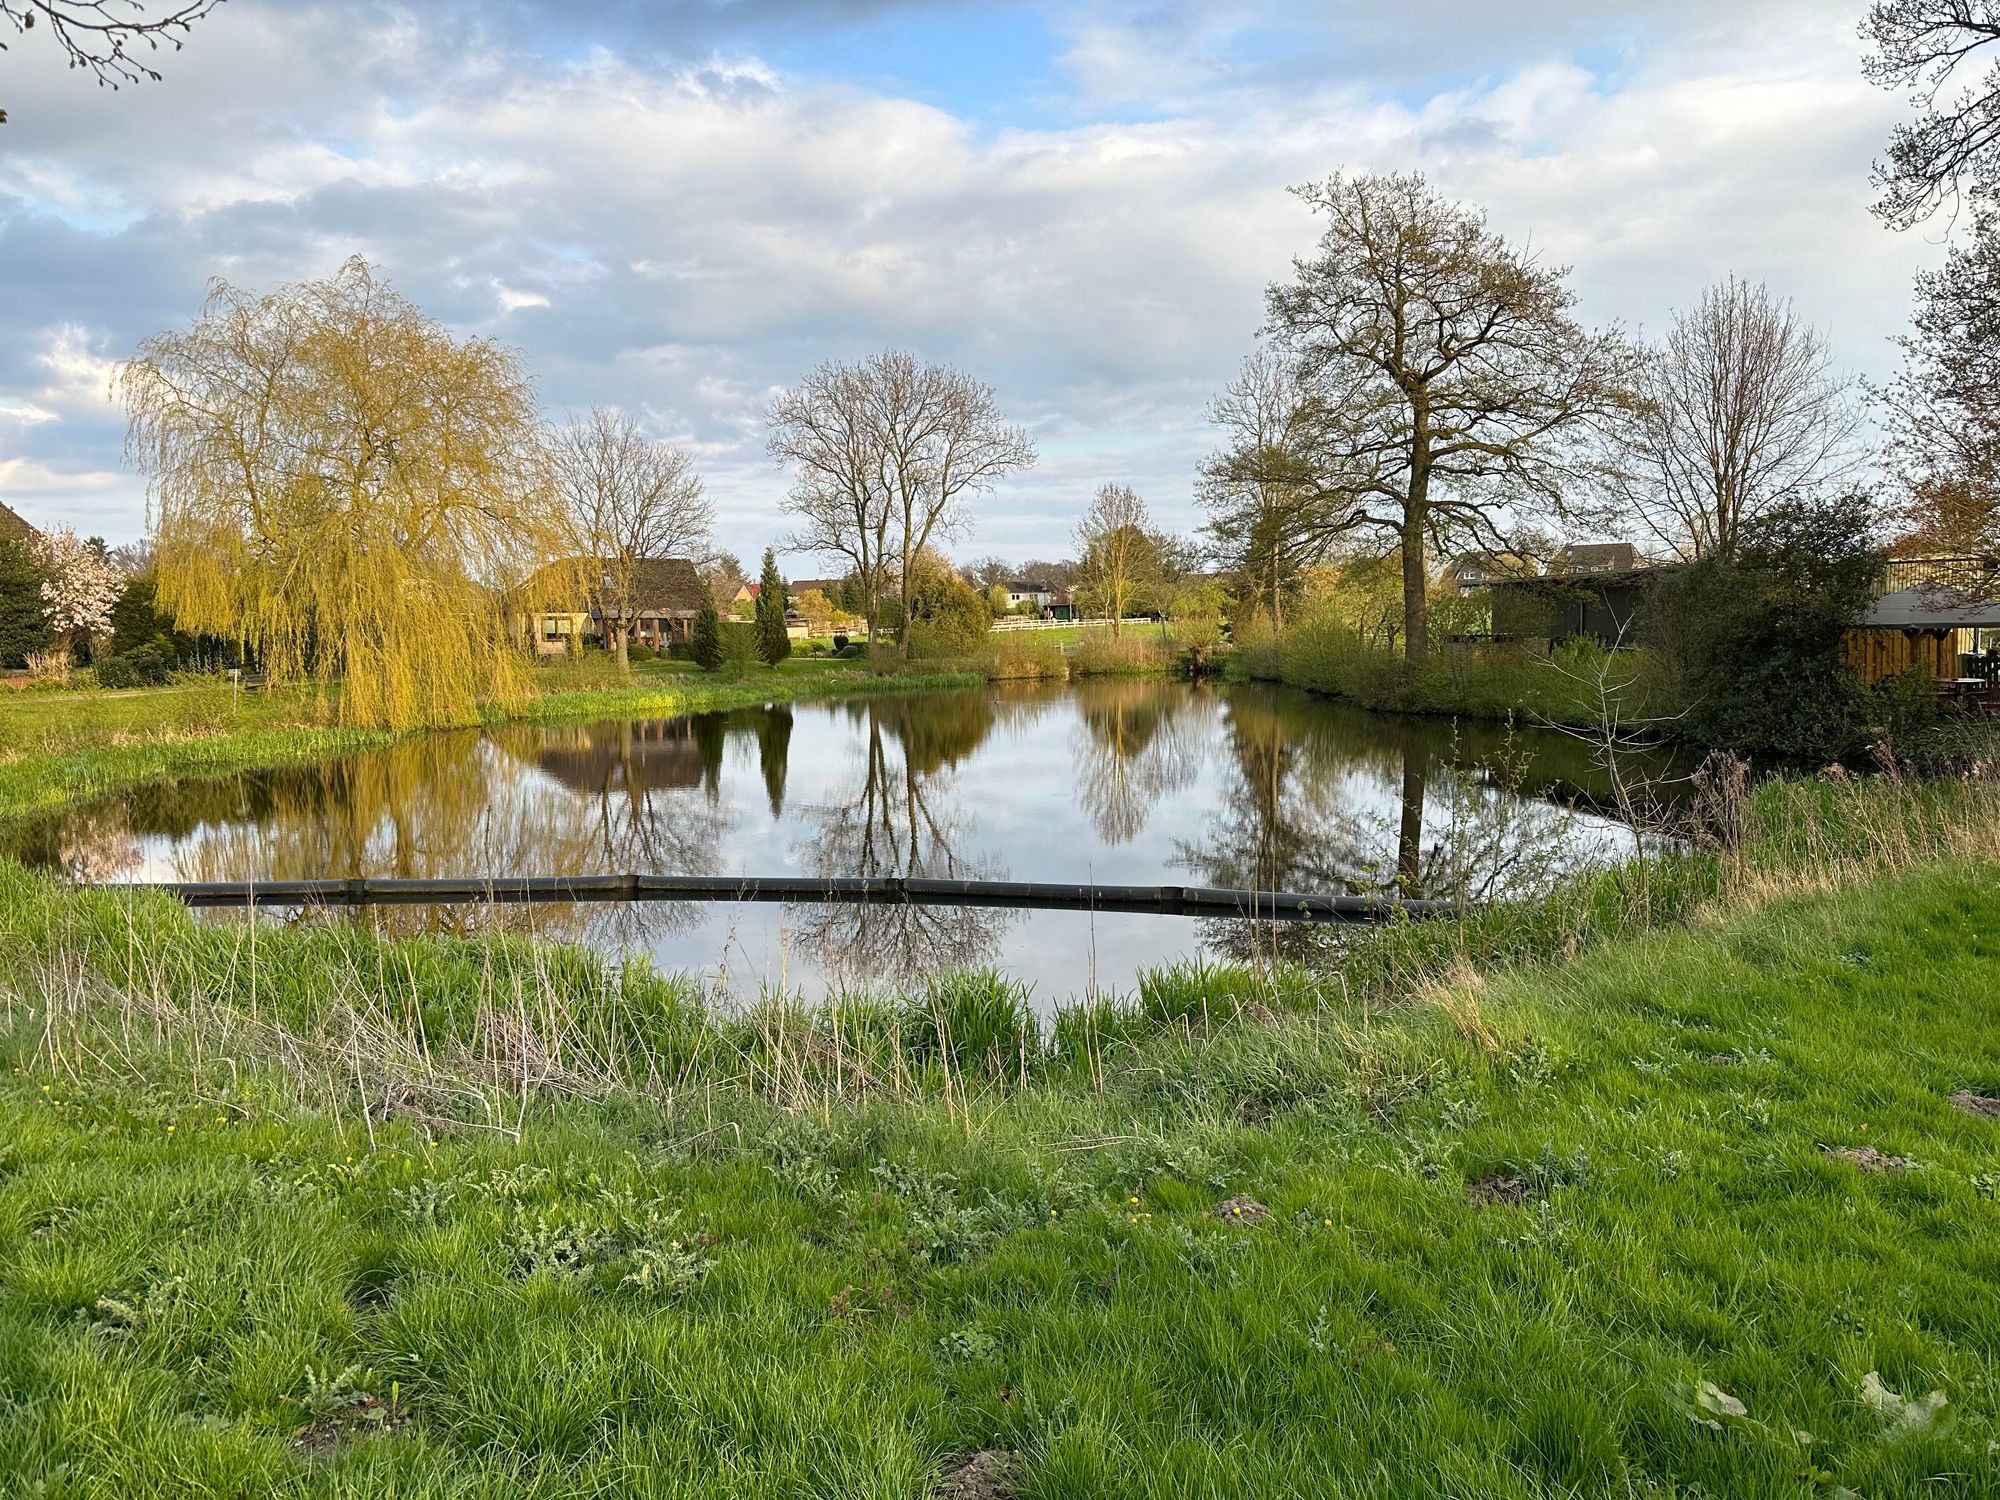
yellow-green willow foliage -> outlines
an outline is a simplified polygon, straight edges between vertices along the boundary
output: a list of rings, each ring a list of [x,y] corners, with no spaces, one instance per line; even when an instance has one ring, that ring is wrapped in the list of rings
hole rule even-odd
[[[526,691],[522,622],[529,578],[544,592],[552,586],[546,566],[562,552],[559,519],[540,482],[533,390],[516,352],[483,339],[458,340],[398,295],[358,257],[329,278],[255,295],[216,281],[193,328],[149,337],[121,373],[130,455],[147,474],[157,533],[158,597],[184,630],[236,636],[256,651],[271,681],[342,682],[332,700],[342,721],[389,728],[468,721],[480,700],[517,701]]]

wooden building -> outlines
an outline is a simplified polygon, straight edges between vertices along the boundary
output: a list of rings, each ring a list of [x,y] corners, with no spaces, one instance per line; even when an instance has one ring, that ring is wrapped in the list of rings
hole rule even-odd
[[[1989,675],[1985,657],[1990,648],[2000,648],[2000,602],[1953,582],[1921,582],[1886,593],[1874,601],[1859,627],[1847,634],[1843,657],[1868,683],[1916,669],[1944,682],[1969,681]]]

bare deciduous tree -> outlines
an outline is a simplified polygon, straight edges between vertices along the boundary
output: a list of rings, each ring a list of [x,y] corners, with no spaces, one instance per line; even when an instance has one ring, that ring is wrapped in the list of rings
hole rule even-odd
[[[1979,83],[1948,96],[1945,92],[1964,63],[2000,38],[2000,4],[1993,0],[1877,0],[1862,23],[1861,34],[1876,50],[1863,62],[1867,78],[1884,87],[1908,90],[1918,118],[1893,129],[1886,160],[1875,164],[1874,181],[1882,193],[1874,211],[1893,227],[1907,228],[1926,219],[1947,203],[1955,207],[1968,190],[1993,185],[2000,176],[2000,58],[1992,58]]]
[[[1733,277],[1706,287],[1697,305],[1676,315],[1662,344],[1644,351],[1638,369],[1637,402],[1617,433],[1617,454],[1608,471],[1618,522],[1635,515],[1666,545],[1682,556],[1730,555],[1743,525],[1786,498],[1808,498],[1853,477],[1862,460],[1854,441],[1857,419],[1852,380],[1836,372],[1825,339],[1764,286]]]
[[[64,52],[69,68],[89,71],[101,85],[116,90],[121,84],[160,80],[161,75],[132,51],[141,42],[150,55],[164,44],[178,51],[193,23],[212,11],[223,0],[182,0],[157,15],[147,16],[148,0],[0,0],[0,19],[10,23],[17,35],[27,35],[39,26]],[[7,122],[7,111],[0,107],[0,125]],[[0,41],[0,52],[9,49]]]
[[[1295,363],[1268,347],[1246,360],[1235,382],[1210,405],[1209,418],[1227,434],[1227,445],[1204,461],[1197,498],[1212,517],[1206,527],[1219,562],[1243,574],[1275,624],[1282,627],[1284,601],[1303,569],[1324,555],[1324,541],[1315,537],[1310,489],[1304,464],[1301,426],[1307,407]]]
[[[863,597],[862,607],[871,640],[875,636],[881,597],[887,587],[891,498],[882,480],[883,463],[863,368],[829,361],[815,368],[793,389],[779,393],[770,407],[768,448],[774,458],[798,467],[785,507],[800,523],[786,543],[789,550],[842,556],[851,564]]]
[[[1589,333],[1574,320],[1566,268],[1549,266],[1490,231],[1481,214],[1434,194],[1420,175],[1338,176],[1293,191],[1329,221],[1314,256],[1296,261],[1294,278],[1268,292],[1269,328],[1281,351],[1295,358],[1306,395],[1298,422],[1299,449],[1283,458],[1314,508],[1308,538],[1364,531],[1401,554],[1405,660],[1415,667],[1426,655],[1429,546],[1505,546],[1498,523],[1512,507],[1558,508],[1582,472],[1576,439],[1595,431],[1630,399],[1631,351],[1616,333]]]
[[[577,546],[588,561],[588,577],[621,670],[629,670],[628,637],[641,601],[637,597],[641,563],[651,559],[700,556],[714,516],[689,456],[674,447],[647,440],[630,414],[599,406],[552,433],[548,443],[552,483]]]
[[[877,623],[879,596],[893,574],[899,587],[904,622],[909,618],[912,563],[927,545],[963,530],[966,502],[1004,477],[1034,464],[1035,450],[1024,429],[1004,422],[991,388],[960,371],[923,362],[906,352],[888,351],[850,365],[829,361],[772,403],[770,448],[773,456],[800,467],[787,507],[805,523],[789,544],[797,550],[837,554],[852,562],[868,595],[871,636]]]
[[[1100,487],[1074,533],[1080,554],[1076,586],[1109,615],[1114,636],[1122,632],[1122,621],[1140,590],[1158,579],[1161,565],[1161,543],[1151,528],[1145,503],[1129,486],[1108,483]]]

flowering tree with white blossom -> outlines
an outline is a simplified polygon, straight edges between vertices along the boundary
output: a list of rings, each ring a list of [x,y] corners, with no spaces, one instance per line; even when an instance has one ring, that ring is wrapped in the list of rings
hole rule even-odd
[[[40,536],[37,546],[48,575],[40,587],[52,635],[70,638],[77,647],[110,632],[112,611],[126,587],[126,578],[108,559],[101,544],[82,541],[70,527],[59,527]]]

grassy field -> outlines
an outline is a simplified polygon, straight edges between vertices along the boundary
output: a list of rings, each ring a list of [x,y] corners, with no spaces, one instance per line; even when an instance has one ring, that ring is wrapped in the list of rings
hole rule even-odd
[[[220,680],[200,679],[165,688],[119,693],[0,693],[0,817],[82,800],[146,781],[222,774],[255,767],[296,763],[387,743],[394,733],[340,728],[327,723],[322,704],[305,692],[237,692]],[[878,678],[853,662],[798,657],[776,669],[757,666],[704,674],[688,663],[666,660],[637,664],[630,679],[619,678],[607,660],[540,667],[535,672],[536,694],[519,713],[538,722],[688,713],[774,701],[972,685],[984,679],[959,673],[915,671],[895,678]],[[492,711],[489,724],[507,716]]]
[[[974,1452],[991,1496],[1884,1496],[2000,1493],[1999,1123],[1952,1104],[1952,1094],[2000,1095],[2000,1027],[1991,1008],[2000,939],[2000,796],[1990,784],[1833,783],[1768,787],[1743,809],[1735,846],[1602,877],[1535,908],[1360,937],[1350,966],[1323,976],[1181,969],[1035,1030],[1003,980],[972,975],[902,1000],[713,1016],[677,981],[503,940],[391,942],[344,929],[200,925],[166,901],[65,894],[21,872],[0,872],[0,980],[8,1021],[0,1106],[0,1469],[28,1493],[92,1496],[924,1496]]]

